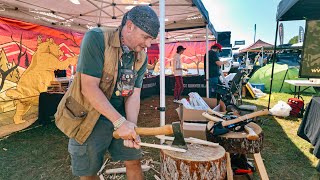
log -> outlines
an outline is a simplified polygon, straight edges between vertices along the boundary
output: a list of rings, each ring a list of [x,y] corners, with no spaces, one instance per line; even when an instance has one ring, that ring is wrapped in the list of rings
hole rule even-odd
[[[105,174],[117,174],[126,173],[126,168],[124,167],[120,168],[110,169],[107,169],[105,172]],[[147,165],[141,165],[141,168],[143,172],[149,171],[151,167]]]
[[[161,165],[161,179],[164,180],[211,180],[218,180],[225,179],[227,170],[226,168],[227,160],[226,153],[223,147],[221,146],[212,147],[195,144],[188,144],[188,151],[185,153],[173,152],[175,151],[162,150],[160,151]]]
[[[252,122],[248,124],[247,125],[260,137],[256,140],[250,140],[247,138],[247,134],[245,131],[239,132],[235,132],[231,131],[226,134],[225,134],[218,136],[213,136],[211,131],[210,133],[209,130],[212,127],[213,123],[208,123],[207,129],[206,132],[207,140],[213,142],[218,143],[225,148],[226,151],[230,153],[247,154],[253,154],[261,152],[261,151],[263,147],[263,143],[264,135],[260,126]]]

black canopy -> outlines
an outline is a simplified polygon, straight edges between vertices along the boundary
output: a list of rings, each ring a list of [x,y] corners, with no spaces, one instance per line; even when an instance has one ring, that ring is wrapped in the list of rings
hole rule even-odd
[[[320,19],[320,0],[283,0],[279,3],[277,13],[277,21],[281,21],[300,20],[315,20]]]

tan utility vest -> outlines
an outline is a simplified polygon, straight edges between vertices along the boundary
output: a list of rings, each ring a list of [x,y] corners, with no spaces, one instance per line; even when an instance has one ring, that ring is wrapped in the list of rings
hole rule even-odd
[[[73,81],[71,85],[59,104],[57,110],[55,114],[55,122],[58,128],[65,134],[70,138],[74,138],[78,143],[83,144],[91,133],[98,119],[101,114],[96,110],[93,107],[86,98],[81,92],[81,73],[77,72]],[[104,64],[102,78],[101,78],[99,86],[103,93],[104,93],[108,100],[110,100],[116,84],[118,73],[118,63],[120,58],[122,54],[122,49],[120,46],[119,30],[111,29],[103,29],[104,35],[105,46],[104,57]],[[135,56],[136,63],[134,68],[137,72],[140,69],[146,59],[146,54],[143,50]]]

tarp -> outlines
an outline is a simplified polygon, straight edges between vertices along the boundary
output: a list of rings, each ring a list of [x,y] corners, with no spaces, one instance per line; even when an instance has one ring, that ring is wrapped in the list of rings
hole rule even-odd
[[[273,45],[263,41],[259,39],[260,40],[258,40],[254,43],[240,50],[240,53],[249,52],[247,51],[252,52],[256,52],[258,48],[259,49],[263,47],[266,48],[273,47]]]
[[[313,20],[320,19],[320,1],[318,0],[283,0],[279,3],[278,7],[276,19],[279,21],[300,20],[305,20],[303,19],[309,20]]]
[[[148,5],[154,9],[159,16],[159,1],[155,0],[141,0],[137,1],[131,0],[108,0],[100,1],[96,0],[90,1],[80,1],[79,5],[74,4],[67,0],[61,0],[58,2],[50,0],[32,0],[24,1],[8,0],[4,1],[0,0],[1,7],[5,10],[1,12],[1,16],[7,17],[34,23],[49,26],[61,27],[84,32],[90,27],[94,27],[99,25],[104,26],[119,26],[123,16],[126,12],[134,6],[141,4]],[[187,41],[194,38],[189,36],[194,35],[196,40],[205,40],[205,28],[207,23],[211,32],[210,35],[216,36],[216,32],[213,26],[209,20],[209,15],[201,0],[171,0],[166,2],[165,15],[166,23],[166,31],[171,33],[166,35],[168,41],[172,36],[174,39],[170,41],[182,41],[182,35],[188,35]],[[179,33],[177,30],[184,30],[184,32]],[[195,32],[194,28],[198,28],[199,29]]]
[[[295,88],[294,86],[284,82],[284,80],[292,80],[301,79],[303,78],[298,78],[299,73],[299,69],[294,67],[288,68],[288,65],[283,65],[275,64],[274,69],[274,75],[272,88],[272,92],[278,92],[293,93]],[[252,84],[264,84],[265,86],[265,90],[268,91],[270,90],[270,81],[272,69],[272,64],[269,64],[257,70],[252,76],[249,81]],[[302,92],[315,93],[316,93],[313,87],[301,87],[301,91],[305,89],[307,89],[306,90]]]

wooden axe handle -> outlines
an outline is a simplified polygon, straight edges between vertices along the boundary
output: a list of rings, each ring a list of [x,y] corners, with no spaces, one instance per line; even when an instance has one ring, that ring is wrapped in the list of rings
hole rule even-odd
[[[203,116],[208,119],[215,122],[219,122],[223,120],[223,119],[216,117],[215,117],[211,115],[206,112],[203,112],[202,115]]]
[[[172,125],[165,125],[165,126],[150,128],[142,128],[136,127],[135,130],[138,135],[148,136],[163,135],[172,135],[173,133]],[[117,132],[118,131],[114,131],[113,133],[113,137],[117,139],[121,138],[120,137]]]
[[[258,111],[248,114],[244,115],[232,120],[222,122],[222,125],[225,126],[229,126],[229,125],[238,123],[245,120],[253,118],[259,116],[266,115],[270,114],[268,110],[269,109],[266,109]]]
[[[225,115],[218,112],[214,111],[210,108],[208,108],[207,111],[211,114],[215,115],[222,118],[222,117]]]
[[[247,138],[249,140],[255,140],[259,139],[259,137],[252,128],[247,125],[245,125],[244,128],[247,133],[248,133]]]

